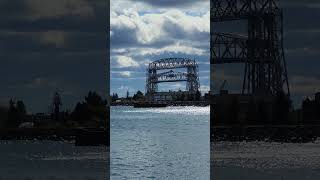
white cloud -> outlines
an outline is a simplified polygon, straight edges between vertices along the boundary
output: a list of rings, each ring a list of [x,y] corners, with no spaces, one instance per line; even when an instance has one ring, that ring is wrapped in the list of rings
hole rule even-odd
[[[132,37],[127,39],[135,39],[137,44],[146,45],[151,45],[158,42],[161,42],[165,39],[170,40],[168,39],[174,38],[178,40],[183,37],[191,39],[196,35],[204,33],[209,35],[210,29],[210,14],[209,9],[206,14],[195,16],[197,15],[190,15],[180,10],[169,10],[164,12],[158,13],[160,12],[142,14],[132,9],[126,9],[121,12],[117,12],[113,11],[111,14],[111,18],[110,22],[112,34],[124,33],[120,35],[128,36]],[[208,40],[209,43],[209,37]]]
[[[200,58],[199,63],[206,60],[210,54],[209,50],[210,46],[210,1],[208,0],[186,3],[184,1],[180,4],[172,7],[160,5],[158,2],[154,4],[150,3],[143,3],[142,1],[120,0],[111,0],[111,13],[110,25],[112,33],[111,38],[111,56],[113,63],[111,68],[123,68],[123,70],[131,72],[133,67],[138,72],[145,71],[144,66],[147,66],[151,61],[172,56],[188,57],[194,59]],[[185,89],[185,85],[178,83],[169,83],[160,88],[162,90],[170,90]],[[123,78],[126,74],[121,75],[123,80],[142,78],[140,75],[138,78],[136,73],[131,73],[129,78]],[[143,88],[145,82],[141,81],[134,84],[133,86]],[[120,74],[112,79],[119,79]],[[131,85],[133,82],[125,82]],[[175,2],[168,2],[169,3],[177,4]],[[206,82],[202,85],[207,85]]]
[[[203,93],[210,91],[210,86],[205,85],[201,85],[200,87],[200,91]]]
[[[192,0],[192,3],[187,3],[186,5],[186,0],[181,0],[181,2],[177,2],[177,0],[169,0],[169,2],[167,2],[167,6],[159,6],[159,2],[154,2],[150,0],[149,1],[148,3],[139,2],[136,0],[111,0],[110,4],[112,10],[119,12],[123,11],[123,9],[132,9],[136,11],[149,13],[147,12],[156,12],[154,11],[160,12],[164,12],[169,10],[170,9],[174,9],[178,8],[184,11],[191,13],[197,13],[195,14],[203,13],[207,12],[210,6],[210,0]],[[177,6],[178,4],[182,5],[178,7]]]
[[[131,72],[129,71],[124,71],[119,73],[121,77],[127,77],[125,78],[131,77]]]
[[[117,56],[116,59],[117,64],[119,68],[137,67],[139,67],[139,64],[134,60],[130,57],[124,56]]]
[[[172,45],[171,45],[161,48],[141,48],[139,53],[141,54],[139,55],[159,55],[165,53],[180,53],[190,55],[205,55],[206,52],[207,51],[199,48],[195,48],[187,45],[179,44],[181,43],[177,43]]]
[[[130,88],[127,86],[122,85],[117,89],[120,90],[128,90]]]

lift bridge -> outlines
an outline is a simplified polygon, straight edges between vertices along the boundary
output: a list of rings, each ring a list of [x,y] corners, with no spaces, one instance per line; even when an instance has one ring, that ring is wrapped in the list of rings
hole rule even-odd
[[[254,95],[255,94],[274,95],[281,91],[286,93],[288,96],[290,95],[285,58],[283,48],[283,19],[282,10],[277,6],[278,0],[211,0],[211,15],[210,19],[212,28],[211,31],[211,64],[244,63],[244,75],[242,89],[242,94]],[[214,32],[214,28],[222,22],[246,20],[247,24],[247,35],[230,34],[222,32]]]
[[[198,74],[198,66],[195,60],[193,60],[186,58],[168,58],[162,59],[150,63],[147,69],[146,80],[146,95],[150,101],[156,100],[156,96],[160,96],[169,97],[162,100],[172,100],[172,97],[177,95],[178,92],[172,92],[174,91],[166,92],[158,92],[158,83],[179,82],[186,82],[186,89],[185,93],[194,95],[199,90],[200,86]],[[186,69],[185,73],[177,71],[179,69]]]

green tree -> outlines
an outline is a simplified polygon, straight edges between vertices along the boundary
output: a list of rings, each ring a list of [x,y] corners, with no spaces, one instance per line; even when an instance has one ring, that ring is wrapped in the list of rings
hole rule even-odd
[[[78,122],[83,125],[90,126],[102,126],[106,127],[109,123],[109,115],[107,107],[107,101],[102,99],[102,97],[95,92],[90,91],[86,97],[84,102],[78,102],[72,114],[72,118],[73,120]]]
[[[179,99],[181,100],[179,101],[184,101],[185,99],[185,94],[183,93],[181,94]]]
[[[273,111],[274,114],[273,115],[274,124],[288,124],[289,122],[289,113],[292,107],[291,101],[287,95],[282,91],[277,94],[275,99],[275,103],[273,107],[274,108]]]
[[[85,98],[86,103],[89,105],[97,106],[101,105],[105,105],[104,106],[107,104],[106,100],[103,100],[102,97],[95,92],[91,92],[91,90]]]
[[[0,128],[4,128],[8,120],[8,109],[4,107],[1,107],[0,105]]]
[[[18,127],[19,123],[19,118],[17,109],[15,105],[15,102],[11,99],[10,98],[9,105],[8,116],[8,120],[5,126],[9,128],[14,128]]]
[[[195,99],[196,101],[200,101],[201,97],[201,93],[198,89],[195,95]]]
[[[129,91],[127,89],[126,98],[129,99]]]
[[[135,100],[139,100],[144,99],[144,95],[141,91],[137,91],[137,92],[138,93],[134,94],[133,99]]]
[[[119,98],[117,93],[113,93],[112,98],[112,102],[116,102],[114,101],[118,100],[118,98]]]
[[[17,111],[17,115],[19,119],[20,122],[23,122],[25,120],[26,114],[26,107],[23,101],[19,100],[21,101],[17,101],[16,106]]]

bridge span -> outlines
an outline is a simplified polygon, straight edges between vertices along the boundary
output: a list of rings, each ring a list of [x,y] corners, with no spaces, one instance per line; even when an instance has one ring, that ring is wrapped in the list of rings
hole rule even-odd
[[[198,65],[195,60],[187,58],[167,58],[165,59],[161,59],[150,63],[147,69],[146,80],[146,95],[149,101],[171,101],[175,100],[180,99],[180,100],[185,98],[192,99],[199,91],[200,86],[198,74]],[[172,82],[186,82],[186,87],[185,91],[179,91],[159,92],[158,85],[160,83],[169,83]],[[186,71],[180,72],[179,70],[183,69]]]

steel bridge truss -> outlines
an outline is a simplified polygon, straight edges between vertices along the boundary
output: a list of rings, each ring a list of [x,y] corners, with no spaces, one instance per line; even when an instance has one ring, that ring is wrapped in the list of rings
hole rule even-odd
[[[278,0],[211,0],[211,23],[215,23],[227,21],[240,20],[247,20],[248,32],[246,36],[234,34],[219,33],[211,31],[211,56],[210,60],[211,64],[240,63],[245,63],[245,68],[242,92],[244,94],[254,94],[258,93],[269,94],[274,94],[284,90],[290,95],[285,58],[284,56],[283,47],[282,10],[278,8],[276,1]]]
[[[150,63],[147,69],[146,90],[146,94],[151,95],[157,92],[158,92],[158,84],[160,83],[171,82],[180,82],[184,81],[187,82],[186,85],[186,91],[190,92],[191,93],[196,93],[199,89],[200,86],[198,74],[198,66],[195,60],[193,60],[185,58],[168,58],[166,59],[161,59]],[[179,69],[184,67],[187,71],[186,72],[182,72],[174,71],[174,69]],[[158,72],[159,70],[163,71],[164,70],[169,70],[171,71],[162,72]]]
[[[254,14],[254,15],[273,14],[281,14],[281,10],[278,7],[276,3],[277,0],[211,0],[211,22],[218,22],[236,20],[247,19]]]

